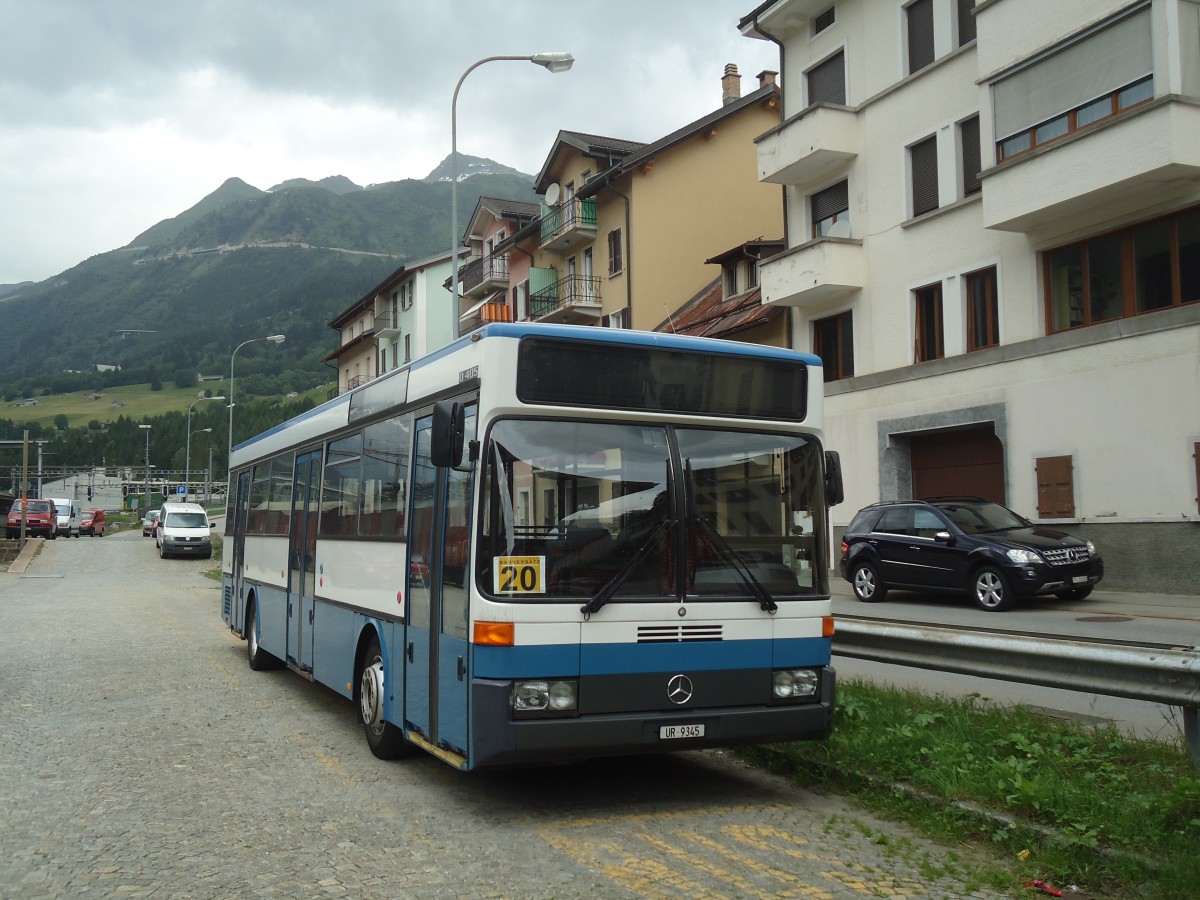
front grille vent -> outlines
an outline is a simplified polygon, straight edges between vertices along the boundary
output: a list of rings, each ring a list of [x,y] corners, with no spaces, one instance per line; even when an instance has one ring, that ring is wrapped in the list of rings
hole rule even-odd
[[[706,641],[719,641],[723,639],[723,625],[719,624],[682,624],[660,625],[639,625],[637,631],[637,643],[643,643],[691,642]]]
[[[1059,549],[1045,550],[1041,553],[1050,565],[1066,565],[1088,561],[1090,557],[1087,547],[1071,547]]]

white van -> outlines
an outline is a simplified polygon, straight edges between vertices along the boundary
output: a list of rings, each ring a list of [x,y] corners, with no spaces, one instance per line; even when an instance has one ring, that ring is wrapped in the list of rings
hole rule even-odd
[[[177,555],[200,556],[204,558],[212,558],[211,523],[204,508],[198,504],[192,503],[169,502],[163,504],[155,534],[156,543],[161,558]]]
[[[56,535],[79,538],[81,534],[81,506],[75,501],[64,498],[50,498],[55,505],[57,512],[57,522]]]

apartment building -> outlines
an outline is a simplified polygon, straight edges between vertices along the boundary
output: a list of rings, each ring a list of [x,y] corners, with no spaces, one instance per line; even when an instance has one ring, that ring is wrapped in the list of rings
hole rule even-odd
[[[792,346],[820,354],[826,366],[828,443],[842,453],[847,502],[834,510],[834,525],[843,528],[858,507],[877,500],[967,493],[997,499],[1039,522],[1094,539],[1107,563],[1106,588],[1191,593],[1200,573],[1200,6],[1190,0],[981,0],[772,0],[751,11],[738,24],[743,36],[779,43],[784,120],[757,139],[758,177],[785,190],[787,250],[765,261],[760,272],[762,303],[792,310]]]
[[[773,71],[760,74],[758,88],[743,96],[737,65],[729,64],[720,78],[720,105],[713,112],[649,144],[567,130],[559,131],[533,186],[543,200],[532,219],[522,223],[517,217],[497,218],[494,210],[476,208],[484,216],[467,227],[474,258],[461,274],[460,321],[469,327],[489,304],[501,303],[500,283],[482,284],[477,275],[500,276],[495,260],[503,257],[509,270],[503,311],[495,307],[486,310],[489,316],[510,316],[511,320],[652,329],[714,280],[709,259],[751,240],[781,236],[784,221],[779,187],[758,181],[754,138],[780,122],[780,104]],[[504,230],[504,238],[493,242],[490,249],[476,242]]]
[[[329,323],[339,334],[339,345],[322,360],[338,370],[337,393],[343,393],[450,342],[456,335],[450,292],[446,286],[451,272],[450,251],[407,263],[397,269]]]

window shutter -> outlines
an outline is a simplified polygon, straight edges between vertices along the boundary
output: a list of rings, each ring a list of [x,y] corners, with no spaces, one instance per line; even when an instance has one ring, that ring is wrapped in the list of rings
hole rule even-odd
[[[917,0],[906,7],[906,13],[908,32],[908,50],[909,74],[914,73],[932,63],[934,59],[934,23],[933,0]]]
[[[842,105],[846,104],[844,55],[841,51],[834,56],[810,70],[807,75],[808,85],[808,103],[827,102]]]
[[[938,189],[937,143],[935,135],[910,147],[912,186],[913,217],[918,216],[937,208],[939,204]]]
[[[1070,456],[1040,458],[1036,460],[1036,472],[1039,516],[1043,518],[1071,518],[1075,517],[1073,478],[1073,464]]]
[[[976,116],[963,122],[960,127],[963,192],[964,196],[978,192],[981,188],[981,160],[979,126],[979,117]]]
[[[1196,442],[1193,448],[1193,458],[1196,469],[1196,482],[1198,495],[1196,499],[1198,511],[1200,509],[1200,442]]]
[[[843,181],[815,193],[811,196],[812,210],[812,218],[814,222],[820,222],[837,213],[848,209],[848,181]]]
[[[973,10],[976,0],[957,0],[958,26],[958,46],[962,46],[976,39],[976,22]]]

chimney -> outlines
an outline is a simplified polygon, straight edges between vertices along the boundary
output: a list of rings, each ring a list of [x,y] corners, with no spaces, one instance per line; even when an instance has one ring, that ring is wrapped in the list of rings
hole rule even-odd
[[[737,65],[733,63],[725,65],[724,75],[721,80],[722,92],[722,105],[727,105],[740,99],[741,93],[740,83],[741,79]]]
[[[758,74],[758,77],[760,89],[769,85],[775,85],[778,73],[778,72],[770,70],[764,70]]]

